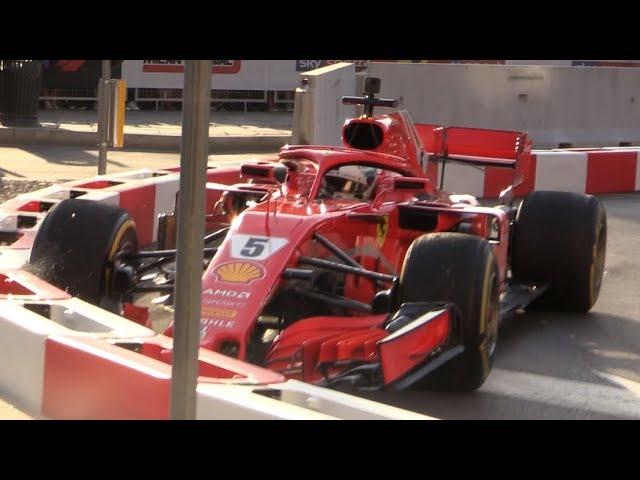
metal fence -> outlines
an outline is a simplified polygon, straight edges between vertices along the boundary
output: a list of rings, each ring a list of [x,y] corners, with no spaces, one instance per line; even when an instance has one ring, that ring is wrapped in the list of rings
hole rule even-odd
[[[97,88],[77,89],[60,89],[42,88],[39,99],[42,100],[60,100],[65,101],[70,100],[74,101],[78,100],[85,101],[97,100]]]
[[[294,104],[295,96],[295,91],[275,91],[275,104],[290,104],[291,106]]]
[[[183,100],[183,93],[182,89],[135,88],[134,98],[128,98],[128,101],[134,100],[138,106],[147,105],[156,110],[180,108]],[[243,106],[244,111],[248,110],[249,105],[268,105],[269,92],[262,90],[211,90],[211,103],[212,107],[220,106],[224,104],[237,104]],[[65,108],[68,101],[97,101],[97,88],[85,89],[60,89],[42,88],[39,98],[43,108],[51,108],[53,103],[58,108]],[[294,102],[294,91],[275,91],[273,95],[274,103],[281,107],[292,107]]]
[[[212,90],[211,95],[211,105],[214,107],[229,103],[242,104],[246,112],[249,104],[266,104],[267,100],[267,92],[255,90]],[[182,89],[161,89],[139,88],[135,90],[135,101],[137,105],[150,103],[154,105],[156,111],[170,103],[181,103],[183,99],[182,96],[183,92]]]

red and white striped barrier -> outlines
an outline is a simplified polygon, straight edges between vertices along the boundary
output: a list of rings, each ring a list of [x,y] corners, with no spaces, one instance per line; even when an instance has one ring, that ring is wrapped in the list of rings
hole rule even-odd
[[[148,329],[101,310],[98,316],[91,318],[78,299],[41,302],[51,308],[58,307],[65,312],[49,319],[12,301],[0,300],[0,389],[5,397],[37,417],[57,419],[169,419],[172,339],[160,335],[156,336]],[[428,417],[338,392],[286,379],[280,374],[213,352],[200,349],[199,353],[200,367],[196,399],[197,419],[433,419]],[[83,315],[76,321],[62,325],[59,317],[69,313],[77,315],[79,310]],[[96,324],[100,324],[105,328],[95,329]]]
[[[0,235],[4,235],[0,247],[1,255],[0,268],[19,268],[27,261],[34,238],[43,218],[54,205],[65,199],[78,198],[120,206],[129,212],[136,224],[140,246],[147,246],[155,241],[157,235],[158,215],[173,212],[179,185],[179,167],[165,170],[144,169],[101,176],[59,184],[21,195],[0,205]],[[236,183],[240,181],[238,168],[210,168],[207,172],[207,182]]]
[[[553,190],[592,194],[640,192],[640,170],[639,165],[640,149],[635,148],[550,150],[533,150],[530,172],[524,173],[524,181],[515,191],[516,196],[523,196],[534,190]],[[454,193],[469,194],[483,198],[497,198],[500,192],[511,184],[513,177],[513,171],[508,169],[489,167],[485,169],[478,169],[462,164],[447,163],[445,167],[444,190]],[[440,175],[442,166],[438,169]]]
[[[34,288],[34,294],[25,294],[23,290],[17,295],[2,293],[0,301],[0,390],[22,407],[37,415],[43,414],[43,388],[44,384],[47,346],[48,339],[55,335],[73,336],[84,335],[97,339],[120,338],[141,338],[154,336],[154,332],[135,323],[69,296],[65,293],[39,280],[41,288]],[[12,281],[25,289],[28,285],[24,281]],[[2,273],[3,278],[7,272]]]
[[[36,417],[60,419],[168,419],[171,383],[172,339],[75,298],[22,270],[0,270],[0,391],[3,396]],[[370,401],[356,399],[349,395],[285,379],[281,374],[214,352],[201,349],[199,353],[200,374],[197,392],[197,418],[218,419],[423,419],[430,418]]]

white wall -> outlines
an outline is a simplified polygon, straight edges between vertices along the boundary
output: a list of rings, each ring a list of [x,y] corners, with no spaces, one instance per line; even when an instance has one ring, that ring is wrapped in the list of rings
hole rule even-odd
[[[294,111],[293,132],[292,144],[299,144],[341,145],[341,129],[345,119],[354,115],[355,107],[343,105],[341,101],[342,96],[355,94],[356,83],[354,63],[340,63],[300,74],[300,80],[306,79],[307,84],[297,89]]]
[[[488,65],[370,63],[368,75],[382,78],[381,96],[400,99],[400,109],[407,109],[415,122],[501,129],[527,130],[533,139],[535,148],[557,147],[559,143],[569,142],[576,146],[617,146],[622,140],[640,144],[640,69],[632,68]]]

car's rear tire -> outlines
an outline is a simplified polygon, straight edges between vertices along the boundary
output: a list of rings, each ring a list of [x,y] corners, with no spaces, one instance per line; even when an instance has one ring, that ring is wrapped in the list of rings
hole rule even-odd
[[[465,348],[464,352],[448,362],[415,386],[440,390],[471,391],[478,389],[484,383],[490,372],[497,342],[499,313],[499,274],[492,248],[486,240],[472,235],[456,233],[437,233],[424,235],[414,240],[406,255],[400,278],[400,302],[422,302],[441,301],[454,303],[457,307],[461,328],[460,337]]]
[[[98,305],[102,303],[113,305],[114,295],[110,287],[113,271],[112,262],[117,253],[123,251],[136,251],[138,247],[137,235],[134,222],[126,211],[118,207],[80,199],[68,199],[61,202],[50,211],[43,221],[35,237],[27,269],[52,284],[88,302]]]
[[[598,299],[603,276],[606,250],[607,227],[606,212],[601,203],[593,196],[567,192],[536,191],[527,195],[519,207],[514,226],[512,249],[512,275],[517,281],[546,283],[550,288],[541,298],[537,305],[565,311],[588,312]]]

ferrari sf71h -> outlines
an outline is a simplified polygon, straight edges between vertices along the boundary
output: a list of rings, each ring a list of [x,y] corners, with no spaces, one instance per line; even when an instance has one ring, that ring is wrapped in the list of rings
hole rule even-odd
[[[367,79],[363,97],[343,97],[343,103],[362,106],[362,115],[345,121],[342,132],[343,147],[302,145],[282,147],[277,158],[216,170],[219,181],[207,183],[205,258],[201,298],[201,346],[281,372],[286,376],[325,386],[366,389],[420,387],[469,391],[480,388],[491,370],[501,320],[533,303],[542,307],[586,313],[597,300],[603,275],[607,233],[605,211],[596,197],[572,193],[533,191],[515,206],[513,193],[530,167],[532,143],[527,133],[414,124],[405,111],[374,115],[374,107],[397,107],[397,101],[377,98],[379,80]],[[159,291],[165,303],[172,304],[176,245],[175,212],[159,217],[158,241],[153,250],[139,250],[134,221],[125,210],[76,198],[60,202],[43,221],[32,250],[29,268],[46,280],[86,300],[126,315],[142,292]],[[472,168],[505,168],[514,178],[512,185],[501,193],[498,206],[483,206],[471,195],[447,193],[441,189],[448,165],[465,164]]]

